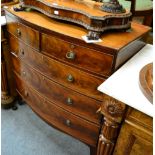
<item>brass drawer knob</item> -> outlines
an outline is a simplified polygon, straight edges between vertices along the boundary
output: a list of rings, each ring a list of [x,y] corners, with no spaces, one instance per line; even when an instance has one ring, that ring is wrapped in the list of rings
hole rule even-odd
[[[72,99],[68,97],[67,99],[67,103],[68,105],[72,105],[73,104],[73,100]]]
[[[67,119],[66,121],[66,125],[69,126],[71,126],[71,121]]]
[[[67,59],[74,60],[75,58],[75,53],[72,51],[70,51],[66,53],[66,57]]]
[[[24,70],[22,73],[23,76],[26,76],[26,72]]]
[[[26,97],[28,97],[28,92],[26,90],[24,93],[25,98]]]
[[[75,47],[76,46],[72,44],[70,47],[70,48],[74,49]]]
[[[21,35],[21,30],[19,28],[15,31],[17,32],[17,36],[20,37]]]
[[[67,77],[67,81],[69,82],[73,82],[74,80],[74,78],[70,73]]]
[[[25,52],[24,53],[24,49],[21,49],[19,50],[20,54],[24,56]]]

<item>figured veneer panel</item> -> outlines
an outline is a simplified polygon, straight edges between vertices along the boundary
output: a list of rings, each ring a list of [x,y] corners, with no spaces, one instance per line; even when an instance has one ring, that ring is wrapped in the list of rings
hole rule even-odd
[[[26,101],[29,106],[42,118],[48,123],[53,126],[71,135],[92,146],[96,146],[98,138],[99,130],[99,126],[98,126],[72,114],[55,105],[51,102],[47,101],[44,97],[27,85],[17,76],[15,76],[16,84],[17,86],[17,90]]]
[[[101,115],[95,112],[99,109],[100,105],[101,107],[101,102],[75,92],[69,89],[49,80],[46,78],[41,74],[35,70],[31,68],[27,65],[17,59],[16,57],[12,56],[12,58],[14,69],[16,74],[20,75],[22,79],[30,85],[34,87],[35,89],[46,97],[53,102],[58,106],[60,106],[65,109],[74,114],[84,118],[95,123],[100,124],[101,119]]]
[[[92,72],[94,72],[103,76],[108,76],[110,75],[112,71],[112,67],[114,56],[106,53],[104,53],[104,51],[101,52],[94,50],[70,43],[63,40],[59,39],[54,36],[50,36],[45,34],[42,34],[41,41],[41,48],[42,52],[61,61],[63,61],[73,65],[82,69],[88,70]]]
[[[38,52],[27,46],[23,43],[19,42],[17,46],[19,46],[19,48],[17,51],[17,47],[13,49],[11,49],[12,53],[16,55],[23,61],[44,74],[47,77],[61,84],[79,92],[96,99],[101,100],[102,100],[102,93],[97,90],[97,88],[104,80],[104,78],[100,78],[91,74],[87,73],[64,64],[59,62],[44,55]],[[13,46],[11,45],[11,47],[15,47]]]
[[[122,126],[119,136],[117,140],[116,147],[115,147],[113,155],[152,155],[153,153],[153,146],[152,133],[147,131],[141,126],[140,126],[134,122],[126,121]],[[120,149],[121,148],[123,149]]]
[[[8,32],[9,32],[15,36],[19,39],[20,39],[33,48],[37,49],[38,51],[39,49],[39,31],[32,29],[32,28],[25,25],[24,25],[16,20],[12,18],[11,18],[8,16],[6,16],[7,22],[7,28]]]

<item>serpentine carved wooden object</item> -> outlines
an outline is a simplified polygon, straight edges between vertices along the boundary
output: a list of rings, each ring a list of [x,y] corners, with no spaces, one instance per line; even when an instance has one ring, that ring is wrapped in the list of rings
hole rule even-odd
[[[88,31],[87,39],[97,40],[104,31],[112,29],[125,30],[129,28],[131,24],[130,23],[129,19],[131,15],[131,13],[127,11],[126,12],[118,13],[109,13],[102,10],[104,5],[103,3],[91,1],[89,0],[56,0],[58,1],[52,0],[21,0],[20,3],[20,9],[19,8],[15,8],[15,10],[20,11],[18,10],[24,10],[24,8],[29,8],[37,10],[42,13],[52,18],[75,23],[85,27]]]

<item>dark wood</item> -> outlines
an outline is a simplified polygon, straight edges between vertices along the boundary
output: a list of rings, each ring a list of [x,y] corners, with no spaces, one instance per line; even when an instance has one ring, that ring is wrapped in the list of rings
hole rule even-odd
[[[80,118],[60,108],[51,102],[48,101],[45,97],[41,96],[38,92],[34,90],[28,85],[24,83],[21,79],[16,76],[16,80],[17,88],[18,91],[25,100],[37,114],[45,120],[52,125],[65,132],[93,146],[96,146],[97,142],[97,136],[99,132],[99,126],[98,126]]]
[[[58,82],[63,85],[77,91],[93,98],[95,98],[99,100],[102,100],[102,92],[101,94],[98,90],[97,92],[97,88],[104,80],[103,78],[97,77],[87,73],[83,72],[79,70],[63,64],[55,60],[53,60],[46,56],[41,54],[42,53],[37,52],[24,44],[20,42],[19,41],[20,46],[19,47],[21,48],[16,51],[15,50],[11,48],[13,54],[18,56],[21,60],[35,68],[40,72],[41,72],[47,77],[51,79],[56,82]],[[10,41],[10,45],[12,46],[12,44]]]
[[[89,32],[87,35],[88,39],[92,39],[94,40],[99,39],[101,33],[107,30],[112,29],[120,29],[118,30],[126,29],[130,28],[131,25],[129,19],[131,15],[131,13],[129,12],[125,12],[121,14],[107,13],[100,10],[101,8],[102,3],[97,3],[90,1],[85,1],[79,2],[74,0],[66,1],[62,1],[58,0],[56,3],[54,0],[48,0],[38,1],[32,0],[34,1],[28,0],[22,0],[21,4],[20,2],[20,7],[25,8],[32,8],[41,12],[49,17],[57,19],[71,22],[84,26]],[[89,5],[86,4],[89,3]]]
[[[85,69],[91,72],[96,72],[94,73],[100,74],[104,76],[109,76],[111,73],[112,68],[113,64],[114,56],[110,54],[105,54],[103,50],[102,51],[102,52],[83,47],[76,44],[70,43],[72,42],[67,42],[54,36],[46,35],[47,34],[42,34],[42,41],[41,39],[42,46],[41,51],[45,54],[51,57],[67,63],[78,67],[81,69]],[[48,43],[48,44],[45,43],[49,42]],[[59,45],[59,46],[56,45],[60,44]]]
[[[116,145],[115,149],[113,154],[116,155],[125,155],[123,154],[130,155],[153,155],[153,119],[150,117],[134,109],[129,108],[124,122],[123,123],[118,139]]]
[[[141,90],[147,99],[153,104],[153,63],[150,63],[146,65],[140,70],[139,77],[139,82]]]
[[[7,72],[8,74],[6,59],[8,59],[6,52],[7,53],[8,53],[7,42],[6,36],[5,34],[6,28],[7,27],[3,26],[1,28],[1,104],[2,108],[7,109],[12,107],[14,103],[13,104],[14,98],[10,92],[8,80],[8,77]]]
[[[7,28],[8,32],[9,32],[18,38],[23,41],[27,44],[38,50],[39,50],[39,32],[31,28],[26,26],[27,25],[24,25],[13,19],[8,17],[7,20]]]
[[[84,142],[90,146],[91,154],[94,155],[109,155],[113,152],[124,112],[125,105],[117,101],[111,101],[105,102],[106,100],[101,93],[96,88],[127,60],[141,49],[145,44],[137,41],[150,30],[148,27],[134,23],[132,25],[132,29],[127,32],[106,32],[101,36],[102,42],[89,44],[85,43],[81,36],[86,35],[87,31],[81,27],[54,20],[38,12],[34,11],[27,12],[25,11],[17,12],[13,11],[13,5],[6,10],[7,28],[9,32],[8,36],[10,45],[10,52],[12,56],[12,61],[15,75],[17,91],[22,97],[40,117],[52,126]],[[15,27],[17,29],[19,24],[24,37],[17,35]],[[74,54],[66,53],[71,50],[77,54]],[[96,113],[97,109],[100,109],[101,113]]]
[[[15,72],[16,76],[18,76],[20,75],[23,80],[30,85],[34,87],[37,91],[42,93],[43,95],[56,104],[56,105],[66,109],[69,112],[89,120],[95,123],[100,124],[101,119],[101,115],[97,114],[96,112],[101,105],[101,102],[90,98],[86,96],[76,93],[71,90],[56,83],[49,80],[42,74],[31,68],[27,65],[20,61],[16,58],[13,56],[12,58]]]
[[[102,114],[104,118],[104,120],[100,134],[98,144],[97,155],[112,155],[114,147],[115,147],[116,140],[118,135],[121,124],[125,111],[126,106],[124,103],[117,101],[117,100],[105,95],[104,96],[103,103],[98,111],[98,112]]]

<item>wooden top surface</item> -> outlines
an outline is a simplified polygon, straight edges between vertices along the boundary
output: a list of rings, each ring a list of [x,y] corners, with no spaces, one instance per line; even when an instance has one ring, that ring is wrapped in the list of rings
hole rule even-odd
[[[79,10],[83,12],[84,13],[88,14],[92,16],[99,16],[101,17],[110,15],[114,15],[114,14],[112,13],[102,12],[104,11],[100,10],[101,5],[103,5],[103,3],[96,2],[91,0],[42,0],[44,1],[40,1],[42,2],[52,6],[52,5],[54,6],[58,6],[63,7],[67,9],[67,8],[71,8],[75,10]],[[124,15],[129,13],[129,11],[125,12],[127,13],[122,13],[121,15]],[[116,16],[120,14],[115,14],[115,15]]]
[[[10,6],[7,10],[14,15],[15,15],[25,21],[43,28],[46,29],[62,34],[66,36],[72,37],[80,40],[83,41],[82,36],[87,35],[87,33],[88,33],[86,29],[82,27],[74,25],[71,23],[63,23],[62,21],[54,20],[40,13],[35,11],[27,12],[23,11],[19,12],[16,12],[14,11],[12,6]],[[102,41],[103,42],[94,43],[92,44],[97,44],[101,46],[105,46],[110,48],[118,50],[122,48],[134,40],[138,39],[140,37],[150,30],[150,28],[146,26],[135,23],[132,23],[131,26],[131,32],[104,32],[101,37]]]

